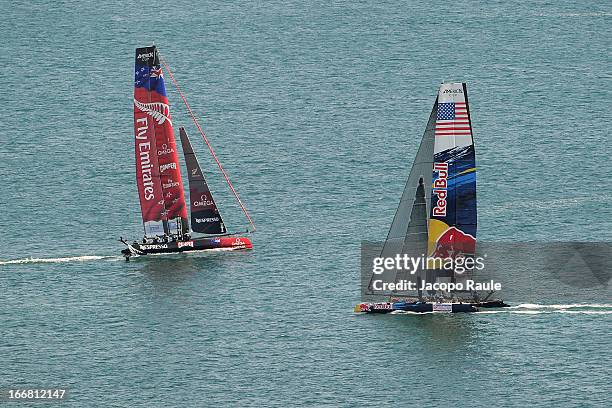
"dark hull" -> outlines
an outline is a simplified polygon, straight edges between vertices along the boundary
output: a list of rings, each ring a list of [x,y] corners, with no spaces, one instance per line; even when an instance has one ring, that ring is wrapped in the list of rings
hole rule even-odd
[[[364,303],[358,304],[355,308],[354,312],[373,314],[383,314],[398,311],[417,313],[467,313],[479,311],[479,308],[485,308],[508,307],[503,301],[495,300],[495,301],[475,303],[445,303],[423,302],[394,302]]]
[[[494,300],[492,301],[480,302],[472,304],[476,307],[483,308],[494,308],[509,307],[511,306],[507,304],[501,300]]]
[[[461,313],[476,312],[479,310],[470,304],[463,303],[443,304],[439,304],[431,303],[425,302],[427,303],[407,304],[402,307],[399,307],[395,310],[399,310],[406,311],[416,313],[429,313],[433,312],[446,313]]]
[[[131,244],[124,242],[128,247],[120,252],[127,258],[134,256],[140,256],[152,254],[165,254],[189,252],[194,251],[217,250],[239,250],[252,249],[252,244],[249,238],[243,237],[232,236],[230,237],[214,237],[196,238],[189,240],[167,242],[149,243],[139,243],[135,242]]]

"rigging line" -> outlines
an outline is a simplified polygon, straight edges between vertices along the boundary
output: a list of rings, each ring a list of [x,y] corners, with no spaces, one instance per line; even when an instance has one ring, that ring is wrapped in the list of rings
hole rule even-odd
[[[159,58],[171,79],[182,99],[193,121],[208,147],[214,159],[241,208],[253,229],[252,233],[256,231],[256,228],[246,208],[232,184],[227,174],[223,168],[207,138],[201,127],[186,98],[178,84],[165,60],[158,51]]]

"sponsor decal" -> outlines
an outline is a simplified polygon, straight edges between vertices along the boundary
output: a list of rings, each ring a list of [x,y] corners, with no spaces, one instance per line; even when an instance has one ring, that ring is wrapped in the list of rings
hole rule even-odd
[[[194,241],[186,241],[184,242],[178,242],[178,248],[189,247],[193,248],[194,246]]]
[[[196,223],[205,223],[218,222],[220,221],[219,217],[209,217],[207,218],[196,218]]]
[[[172,169],[176,170],[177,168],[176,162],[173,162],[171,163],[160,165],[160,172],[162,173],[166,171],[164,170]]]
[[[463,90],[461,89],[445,89],[443,92],[443,94],[463,94]]]
[[[155,119],[160,126],[167,121],[171,126],[172,124],[170,117],[170,109],[168,104],[161,102],[142,103],[134,98],[134,103],[137,108],[141,111],[146,113]]]
[[[432,253],[431,257],[440,258],[454,258],[462,254],[474,254],[476,249],[476,241],[475,237],[453,226],[448,228],[437,240],[434,250]],[[478,257],[476,260],[476,268],[481,271],[484,267],[483,258]],[[454,268],[457,273],[456,267]],[[463,273],[460,270],[459,273]]]
[[[442,217],[446,216],[446,209],[447,201],[446,203],[447,193],[448,165],[447,163],[434,163],[433,169],[438,172],[438,177],[434,180],[433,185],[433,194],[437,194],[437,201],[435,206],[433,209],[433,216],[437,216]]]
[[[393,310],[392,305],[391,303],[375,303],[371,305],[372,310]]]
[[[162,156],[170,154],[175,152],[175,151],[172,147],[168,148],[166,144],[162,144],[161,149],[162,150],[158,150],[158,156]]]
[[[178,182],[174,182],[171,178],[170,180],[169,178],[168,183],[162,184],[163,188],[166,189],[179,186],[179,184]],[[170,198],[170,196],[167,197]]]
[[[159,249],[167,249],[169,245],[165,244],[152,244],[150,245],[140,245],[140,248],[144,250]]]
[[[193,201],[192,205],[195,207],[203,207],[214,206],[214,202],[211,199],[210,200],[206,194],[202,194],[199,201]]]
[[[150,59],[148,58],[153,58],[154,54],[153,52],[148,52],[150,53],[143,53],[138,55],[137,58],[138,59],[143,61],[147,61]]]
[[[434,303],[433,306],[433,312],[450,313],[452,312],[452,304],[436,303]]]
[[[359,311],[364,312],[368,312],[370,309],[370,307],[368,303],[361,303],[358,305]]]
[[[148,123],[147,118],[143,117],[136,120],[137,127],[136,132],[137,152],[141,169],[141,173],[144,197],[147,202],[154,198],[154,191],[152,173],[152,167],[150,151],[151,151],[151,144],[147,137]]]

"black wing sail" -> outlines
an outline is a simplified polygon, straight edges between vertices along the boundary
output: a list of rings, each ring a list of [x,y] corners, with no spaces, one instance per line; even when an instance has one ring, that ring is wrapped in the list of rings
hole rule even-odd
[[[180,137],[188,174],[190,197],[191,221],[191,227],[194,232],[209,234],[221,234],[226,233],[226,229],[219,211],[213,198],[185,130],[182,126],[180,129]]]

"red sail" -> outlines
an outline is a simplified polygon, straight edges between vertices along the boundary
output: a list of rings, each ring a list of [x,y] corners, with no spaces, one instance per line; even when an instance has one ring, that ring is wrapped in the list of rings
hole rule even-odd
[[[150,203],[143,194],[144,190],[144,184],[141,192],[142,176],[138,179],[142,213],[146,231],[146,221],[165,220],[164,232],[178,233],[187,231],[187,211],[170,112],[163,76],[155,46],[136,49],[135,80],[134,105],[135,119],[135,130],[146,125],[146,133],[152,148],[151,153],[152,160],[157,162],[155,175],[157,179],[154,183],[155,199],[156,206],[154,210],[150,208]],[[142,172],[138,161],[139,147],[137,142],[137,173]]]
[[[153,118],[138,108],[135,102],[150,103],[150,94],[147,90],[148,84],[142,85],[144,78],[139,73],[144,72],[140,69],[148,66],[148,61],[153,60],[154,50],[144,48],[136,50],[136,68],[134,98],[135,103],[134,110],[135,149],[137,184],[139,193],[142,216],[146,236],[164,235],[163,221],[165,212],[163,194],[159,172]]]

